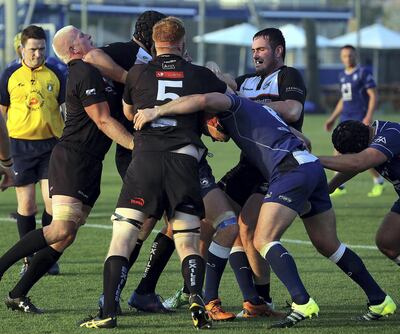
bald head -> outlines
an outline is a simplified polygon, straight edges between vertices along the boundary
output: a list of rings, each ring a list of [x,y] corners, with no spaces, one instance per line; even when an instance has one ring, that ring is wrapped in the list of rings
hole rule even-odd
[[[74,59],[82,59],[85,55],[89,51],[94,48],[90,35],[85,34],[75,27],[71,25],[62,28],[55,33],[52,44],[55,53],[64,63],[68,63],[70,61]]]

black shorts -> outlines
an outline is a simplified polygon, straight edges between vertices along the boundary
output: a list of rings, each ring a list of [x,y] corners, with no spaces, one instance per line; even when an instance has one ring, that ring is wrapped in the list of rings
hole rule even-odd
[[[215,179],[212,173],[212,170],[207,161],[205,157],[204,157],[200,160],[199,165],[199,179],[200,181],[201,195],[203,199],[212,189],[218,188],[218,186],[215,181]]]
[[[132,151],[125,148],[117,144],[116,146],[115,161],[118,172],[121,178],[122,179],[123,179],[125,175],[132,158]]]
[[[175,211],[179,211],[204,218],[204,207],[200,190],[198,167],[198,163],[196,159],[188,155],[184,154],[169,152],[134,152],[132,159],[125,176],[122,189],[118,200],[117,207],[135,209],[159,220],[165,211],[168,218],[174,217]]]
[[[234,201],[242,207],[250,196],[255,193],[266,194],[268,187],[268,183],[258,169],[245,159],[241,159],[238,164],[224,175],[218,183],[218,186]]]
[[[50,157],[52,150],[57,143],[57,139],[53,138],[42,140],[27,140],[10,138],[11,153],[14,163],[13,167],[15,172],[15,186],[23,186],[36,183],[43,179],[48,179],[48,169]]]
[[[50,161],[49,168],[49,182],[50,196],[61,195],[69,196],[79,200],[84,204],[93,207],[100,194],[100,188],[102,168],[102,161],[92,156],[88,155],[83,152],[66,145],[58,144],[53,150]]]

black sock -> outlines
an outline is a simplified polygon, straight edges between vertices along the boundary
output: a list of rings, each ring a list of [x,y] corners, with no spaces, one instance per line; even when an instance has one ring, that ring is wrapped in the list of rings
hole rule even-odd
[[[184,280],[183,289],[183,293],[188,294],[190,294],[190,291],[185,281]]]
[[[202,290],[204,279],[205,268],[205,264],[203,258],[199,255],[192,254],[184,258],[182,262],[182,274],[185,282],[191,294],[196,294],[202,296]]]
[[[159,233],[156,237],[151,247],[150,254],[143,276],[136,290],[137,293],[142,295],[152,293],[154,293],[158,281],[160,277],[175,249],[174,241],[167,236],[161,233]]]
[[[138,238],[135,246],[129,258],[128,263],[128,271],[130,270],[133,265],[136,261],[140,253],[141,248],[143,244],[143,241],[139,239]]]
[[[50,215],[44,208],[42,215],[42,221],[41,219],[42,227],[44,227],[50,225],[51,221],[52,223],[52,217],[53,219],[52,215]]]
[[[350,249],[346,247],[346,249],[341,258],[336,263],[339,268],[343,271],[355,282],[361,287],[366,294],[371,305],[377,305],[382,303],[386,297],[386,295],[373,278],[368,271],[365,266],[361,259]]]
[[[119,303],[120,297],[122,290],[125,285],[127,279],[128,269],[128,259],[124,257],[120,256],[110,256],[105,262],[104,266],[103,279],[104,302],[103,313],[103,318],[115,317],[117,312],[117,304]]]
[[[9,294],[11,298],[16,298],[26,296],[29,291],[36,282],[47,273],[47,272],[52,266],[59,259],[62,254],[51,247],[47,246],[36,253],[32,259],[25,274],[21,278],[17,284],[14,288]]]
[[[272,301],[272,299],[270,295],[270,283],[266,283],[268,284],[255,284],[255,287],[258,293],[266,302],[271,303]]]
[[[48,246],[43,234],[43,229],[38,229],[28,233],[4,254],[0,259],[0,277],[15,263],[19,260],[32,254]]]
[[[36,226],[36,224],[35,215],[24,216],[18,213],[17,214],[17,225],[20,238],[20,239],[25,236],[25,235],[31,231],[35,230]]]

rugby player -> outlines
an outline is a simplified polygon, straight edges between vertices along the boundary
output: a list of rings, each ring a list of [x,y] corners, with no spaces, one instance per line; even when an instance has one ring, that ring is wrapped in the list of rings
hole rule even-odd
[[[201,199],[198,170],[200,161],[205,152],[205,147],[200,138],[200,127],[201,113],[187,116],[161,119],[147,128],[135,133],[135,147],[116,209],[113,217],[113,235],[104,268],[104,306],[101,315],[81,322],[81,327],[92,328],[112,328],[117,326],[117,302],[126,280],[128,268],[128,258],[136,242],[140,228],[147,217],[161,218],[164,211],[173,229],[175,246],[181,259],[183,277],[190,290],[190,309],[195,327],[199,329],[211,327],[211,323],[208,317],[201,297],[205,265],[199,251],[199,235],[200,219],[204,214],[204,207]],[[135,65],[128,73],[124,94],[124,113],[131,120],[137,108],[164,104],[169,100],[195,92],[226,91],[226,84],[221,81],[208,69],[190,64],[182,58],[185,52],[185,30],[181,21],[172,17],[159,21],[153,28],[153,36],[157,57],[146,65]]]
[[[331,193],[344,182],[350,179],[359,173],[371,168],[373,168],[389,181],[393,184],[395,190],[400,196],[400,124],[386,121],[376,121],[370,126],[358,121],[348,120],[339,124],[332,133],[332,142],[336,150],[343,155],[331,157],[323,156],[319,158],[324,167],[340,172],[329,182],[329,189]],[[384,218],[376,234],[376,244],[381,252],[398,265],[400,265],[400,199],[398,199]]]
[[[341,60],[344,66],[344,70],[339,75],[339,79],[341,92],[341,96],[333,112],[325,123],[325,130],[331,131],[338,117],[340,122],[351,120],[356,120],[361,121],[366,125],[370,125],[373,120],[373,115],[377,107],[377,95],[376,84],[369,69],[357,64],[357,58],[356,49],[351,45],[346,45],[341,48],[340,55]],[[367,195],[370,197],[377,197],[381,195],[384,189],[384,178],[374,169],[370,169],[374,184],[372,189]],[[330,196],[336,197],[346,194],[347,190],[343,184],[339,186]]]
[[[291,311],[284,319],[271,325],[271,328],[282,328],[291,327],[302,321],[319,313],[319,306],[309,295],[300,278],[293,258],[280,242],[280,238],[298,215],[301,217],[311,241],[318,251],[333,262],[363,289],[368,299],[368,311],[360,318],[365,320],[393,314],[396,309],[396,304],[379,286],[372,277],[359,257],[338,240],[336,229],[335,216],[329,196],[325,173],[319,160],[305,149],[304,142],[297,138],[292,131],[273,109],[234,95],[215,93],[200,95],[194,95],[180,98],[162,106],[145,110],[139,110],[134,119],[136,129],[140,129],[148,123],[170,115],[183,115],[203,110],[218,114],[222,125],[227,133],[248,158],[260,171],[269,184],[268,191],[263,200],[254,237],[254,245],[258,252],[266,259],[277,276],[286,287],[292,298]]]
[[[27,294],[30,289],[48,270],[58,259],[66,248],[72,244],[80,226],[84,224],[89,213],[100,193],[100,183],[102,167],[102,161],[111,144],[111,138],[127,148],[133,149],[133,138],[120,123],[110,116],[109,104],[115,95],[112,87],[106,86],[100,72],[92,66],[82,61],[82,57],[93,47],[90,35],[84,33],[72,26],[66,26],[56,33],[53,40],[53,47],[55,52],[62,61],[69,65],[69,74],[66,92],[67,121],[62,136],[53,150],[50,160],[49,169],[49,190],[52,197],[53,219],[52,223],[44,228],[35,230],[27,234],[0,258],[0,278],[11,265],[23,257],[36,252],[27,271],[7,297],[5,301],[8,308],[28,313],[43,313],[31,301]]]

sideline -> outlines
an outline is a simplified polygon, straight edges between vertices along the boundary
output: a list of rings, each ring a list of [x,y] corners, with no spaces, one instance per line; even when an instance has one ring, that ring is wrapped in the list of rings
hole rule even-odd
[[[312,242],[308,241],[293,239],[286,239],[282,238],[281,241],[283,242],[302,245],[312,246]],[[376,246],[364,245],[356,245],[346,244],[349,248],[356,249],[374,250],[374,251],[378,250]],[[96,224],[86,223],[83,227],[91,228],[106,229],[110,230],[112,227],[110,222],[110,225]],[[90,222],[90,218],[106,218],[110,217],[110,214],[100,213],[92,213],[94,214],[90,214],[89,220]],[[15,220],[11,218],[0,217],[0,222],[15,222]],[[154,229],[153,228],[152,233],[158,233],[161,231],[159,230]],[[37,221],[37,224],[40,224],[40,221]]]

